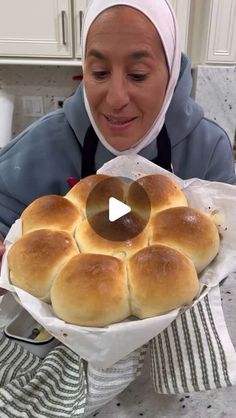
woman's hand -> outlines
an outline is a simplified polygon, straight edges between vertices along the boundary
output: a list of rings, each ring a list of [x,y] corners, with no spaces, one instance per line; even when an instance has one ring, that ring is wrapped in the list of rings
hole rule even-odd
[[[3,244],[4,238],[2,234],[0,234],[0,271],[1,269],[2,257],[4,250],[4,246]],[[0,287],[0,296],[1,296],[6,293],[7,293],[7,290],[4,289]]]

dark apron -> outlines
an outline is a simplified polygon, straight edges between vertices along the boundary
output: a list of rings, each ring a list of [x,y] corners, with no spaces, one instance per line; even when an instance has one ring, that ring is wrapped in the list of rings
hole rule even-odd
[[[81,178],[91,175],[96,173],[95,166],[95,156],[97,147],[99,140],[91,124],[86,133],[84,141],[84,145],[82,149],[82,159]],[[165,125],[164,125],[158,136],[156,140],[157,146],[157,156],[151,161],[161,167],[171,172],[172,172],[171,161],[171,144],[167,132]]]

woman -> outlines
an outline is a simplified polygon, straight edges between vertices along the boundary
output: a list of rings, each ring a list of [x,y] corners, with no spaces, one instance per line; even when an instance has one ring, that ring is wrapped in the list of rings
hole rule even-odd
[[[5,235],[13,222],[30,202],[39,196],[47,194],[64,194],[68,191],[71,178],[76,180],[96,172],[104,163],[118,155],[138,153],[148,159],[169,170],[174,170],[175,174],[184,179],[194,177],[231,183],[235,182],[232,147],[226,134],[219,126],[205,118],[202,108],[193,101],[190,96],[192,84],[190,63],[186,56],[181,54],[176,19],[170,6],[165,0],[128,0],[124,1],[106,0],[92,0],[85,16],[83,31],[83,71],[84,79],[74,95],[66,100],[63,108],[47,115],[27,129],[0,152],[0,232]],[[129,379],[120,390],[129,384]],[[0,243],[0,254],[4,250]]]

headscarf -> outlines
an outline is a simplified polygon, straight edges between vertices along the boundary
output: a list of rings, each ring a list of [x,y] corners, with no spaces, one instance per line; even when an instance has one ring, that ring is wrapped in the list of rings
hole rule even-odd
[[[92,125],[99,139],[106,148],[115,155],[120,155],[137,153],[151,143],[158,135],[164,125],[165,117],[167,111],[173,95],[175,87],[177,83],[180,69],[181,53],[179,38],[178,27],[174,11],[167,0],[90,0],[84,19],[82,33],[82,63],[83,69],[85,64],[85,54],[87,37],[90,26],[100,13],[113,6],[120,5],[125,5],[136,9],[144,14],[154,25],[161,39],[166,56],[169,72],[169,81],[161,109],[149,130],[139,141],[130,148],[123,151],[119,151],[110,145],[101,133],[94,120],[87,97],[85,87],[84,88],[84,96],[85,106]]]

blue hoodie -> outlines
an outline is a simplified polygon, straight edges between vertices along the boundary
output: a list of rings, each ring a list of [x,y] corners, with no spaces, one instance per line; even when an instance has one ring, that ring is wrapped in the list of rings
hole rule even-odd
[[[70,176],[76,179],[81,179],[81,148],[90,122],[84,106],[82,82],[75,94],[66,100],[63,108],[48,114],[30,126],[0,151],[0,231],[5,235],[12,224],[21,214],[25,207],[37,197],[47,194],[58,194],[63,195],[70,189],[67,180]],[[190,96],[192,87],[191,66],[186,56],[182,55],[180,75],[173,97],[166,116],[165,124],[171,144],[172,163],[175,174],[184,179],[196,177],[203,179],[232,183],[236,183],[236,179],[234,170],[232,146],[226,133],[215,123],[206,119],[203,110]],[[99,141],[95,157],[95,169],[99,168],[106,162],[115,157]],[[143,149],[139,154],[151,161],[157,154],[156,140]]]

